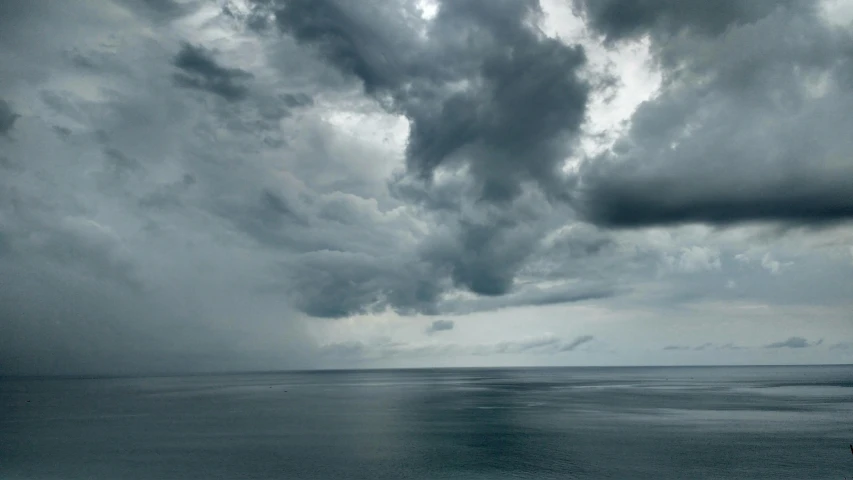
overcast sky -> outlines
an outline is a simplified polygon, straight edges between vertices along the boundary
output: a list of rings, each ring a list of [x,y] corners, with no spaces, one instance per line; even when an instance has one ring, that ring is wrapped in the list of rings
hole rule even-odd
[[[520,365],[798,364],[853,361],[853,0],[443,0],[89,0],[0,2],[0,374],[161,372],[301,368]]]

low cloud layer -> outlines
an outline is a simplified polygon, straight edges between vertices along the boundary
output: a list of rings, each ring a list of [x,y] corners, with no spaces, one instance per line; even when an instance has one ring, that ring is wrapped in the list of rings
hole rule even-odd
[[[333,361],[349,360],[366,361],[374,361],[378,359],[407,359],[445,355],[485,357],[508,355],[556,355],[572,352],[589,343],[594,341],[594,337],[590,335],[579,336],[569,341],[550,334],[516,340],[496,342],[487,344],[431,343],[423,343],[396,341],[386,337],[375,339],[371,341],[354,341],[330,343],[321,347],[325,357]]]
[[[767,348],[805,348],[818,346],[823,343],[823,338],[815,342],[810,342],[806,339],[802,337],[791,337],[786,340],[769,344],[764,347]]]
[[[693,346],[683,345],[670,345],[666,346],[661,350],[668,351],[688,351],[699,352],[713,350],[719,351],[720,350],[740,350],[748,347],[739,346],[733,343],[717,344],[706,342],[701,344]]]
[[[427,334],[431,334],[444,331],[448,331],[453,329],[455,324],[453,320],[436,320],[431,323],[426,329],[425,331]]]

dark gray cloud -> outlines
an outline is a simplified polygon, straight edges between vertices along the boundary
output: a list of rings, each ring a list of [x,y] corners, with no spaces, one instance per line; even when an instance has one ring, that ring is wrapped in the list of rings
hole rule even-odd
[[[764,17],[779,6],[795,6],[798,2],[794,0],[762,0],[745,2],[738,0],[720,0],[713,2],[707,2],[700,0],[572,0],[574,8],[585,16],[589,25],[605,36],[608,42],[629,39],[635,39],[649,33],[662,37],[670,37],[686,33],[696,33],[709,36],[716,36],[724,33],[729,27],[751,23]]]
[[[434,235],[426,241],[422,251],[423,257],[432,264],[438,265],[448,271],[455,285],[484,296],[497,296],[506,294],[511,290],[516,274],[532,252],[531,245],[535,244],[541,227],[534,221],[526,222],[521,218],[514,218],[505,211],[496,215],[487,213],[483,218],[456,218],[454,223],[448,222],[449,228]]]
[[[809,178],[793,179],[783,184],[765,186],[761,185],[749,185],[750,190],[727,193],[726,186],[721,184],[706,188],[701,194],[691,185],[686,185],[677,180],[650,179],[639,185],[630,180],[613,180],[597,185],[583,207],[590,220],[614,227],[637,227],[695,222],[722,225],[729,225],[748,221],[765,220],[816,224],[853,219],[853,198],[847,176],[839,178],[823,178],[811,183],[802,184],[800,180],[809,182]]]
[[[818,346],[822,344],[823,340],[821,339],[816,342],[810,342],[806,339],[802,337],[791,337],[786,340],[772,343],[765,346],[765,348],[804,348]]]
[[[357,314],[378,313],[390,308],[402,314],[421,312],[429,314],[437,313],[436,305],[439,295],[445,291],[437,277],[426,265],[392,257],[383,262],[383,257],[362,253],[325,250],[301,254],[286,266],[291,300],[296,307],[312,316],[331,318],[339,318]]]
[[[455,285],[481,295],[503,295],[512,289],[514,277],[532,251],[544,225],[536,221],[546,199],[540,198],[535,206],[523,198],[526,185],[540,188],[548,198],[566,195],[568,177],[560,171],[584,120],[590,87],[578,74],[585,63],[584,51],[545,36],[534,27],[542,13],[536,0],[496,1],[474,0],[442,2],[434,19],[422,21],[407,3],[389,8],[384,2],[295,1],[271,2],[279,30],[314,48],[340,72],[359,80],[367,93],[389,112],[405,115],[410,126],[406,152],[406,172],[393,180],[391,188],[402,200],[441,210],[439,222],[450,226],[426,242],[423,258],[451,276]],[[465,179],[448,189],[441,173],[451,173]]]
[[[295,94],[286,93],[280,95],[280,98],[285,105],[290,108],[294,108],[298,107],[309,106],[314,104],[313,99],[309,96],[303,93],[299,93]]]
[[[346,2],[297,0],[282,2],[274,12],[280,29],[307,44],[315,45],[323,56],[338,69],[361,80],[365,89],[391,111],[402,113],[412,122],[406,155],[409,174],[430,180],[438,169],[466,166],[479,189],[479,197],[489,201],[510,200],[519,194],[522,183],[532,180],[555,195],[563,191],[561,165],[583,121],[590,87],[577,76],[586,59],[582,50],[544,36],[529,25],[541,14],[538,2],[525,0],[507,1],[464,0],[441,3],[436,17],[426,25],[418,24],[397,7],[388,9],[394,13],[379,13],[384,4],[367,2],[354,5]],[[416,28],[426,28],[426,41],[417,38]]]
[[[845,113],[853,107],[853,92],[850,88],[853,69],[853,36],[848,29],[831,27],[819,14],[818,2],[767,1],[743,2],[660,1],[656,2],[580,1],[575,2],[593,27],[613,41],[650,35],[652,52],[664,78],[659,95],[641,105],[633,115],[628,129],[609,151],[585,162],[575,205],[591,222],[614,227],[635,227],[698,222],[723,225],[753,221],[776,221],[809,224],[853,220],[853,165],[849,155],[853,142],[847,132],[853,129],[853,118]]]
[[[174,59],[174,65],[182,71],[174,74],[174,80],[180,86],[209,92],[219,96],[229,101],[243,100],[246,96],[248,89],[244,82],[254,77],[251,73],[241,69],[225,67],[219,64],[213,57],[213,53],[201,47],[185,42]]]
[[[576,281],[563,286],[541,287],[534,284],[522,285],[503,295],[485,295],[467,299],[446,298],[445,294],[453,290],[453,277],[440,269],[441,262],[425,261],[404,252],[389,253],[378,250],[357,252],[364,248],[349,238],[340,238],[330,242],[326,236],[315,233],[320,241],[313,243],[314,249],[300,254],[281,266],[282,275],[286,280],[283,285],[295,307],[315,317],[337,318],[360,314],[377,313],[389,308],[401,314],[423,313],[430,315],[443,314],[454,315],[532,305],[548,305],[574,303],[607,298],[617,295],[618,289],[604,281]],[[316,223],[316,217],[311,229],[321,231],[326,228]],[[377,239],[376,246],[388,243],[387,239]],[[296,248],[308,248],[307,241]],[[290,229],[302,228],[291,224]]]
[[[11,105],[6,101],[0,98],[0,135],[5,135],[12,129],[16,121],[20,116],[12,110]]]
[[[425,331],[427,334],[431,334],[443,331],[448,331],[453,329],[455,325],[453,320],[442,319],[434,321],[427,327]]]
[[[437,226],[420,246],[420,256],[442,273],[447,272],[456,287],[467,289],[482,296],[467,305],[477,304],[488,310],[526,304],[540,305],[565,303],[611,296],[620,288],[605,278],[602,262],[615,248],[615,242],[606,234],[589,225],[575,224],[570,233],[557,236],[558,241],[544,241],[545,237],[566,225],[566,218],[571,216],[570,210],[560,203],[552,204],[537,190],[526,191],[510,204],[498,205],[461,201],[461,210],[456,198],[470,198],[470,193],[458,178],[430,190],[411,182],[395,184],[406,191],[403,197],[418,205],[424,205],[428,216]],[[542,280],[559,282],[572,281],[571,285],[540,288],[534,284]]]

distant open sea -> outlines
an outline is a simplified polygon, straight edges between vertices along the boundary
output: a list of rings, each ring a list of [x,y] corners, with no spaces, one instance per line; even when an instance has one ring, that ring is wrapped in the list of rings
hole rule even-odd
[[[552,479],[853,479],[853,374],[852,366],[770,367],[462,369],[304,372],[136,378],[68,379],[0,379],[0,478],[11,479]]]

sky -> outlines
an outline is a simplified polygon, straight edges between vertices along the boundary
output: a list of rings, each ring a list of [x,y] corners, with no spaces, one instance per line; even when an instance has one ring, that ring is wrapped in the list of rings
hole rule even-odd
[[[560,365],[660,365],[853,363],[853,83],[853,0],[441,0],[82,0],[71,2],[0,1],[0,374],[134,373],[282,369]]]

